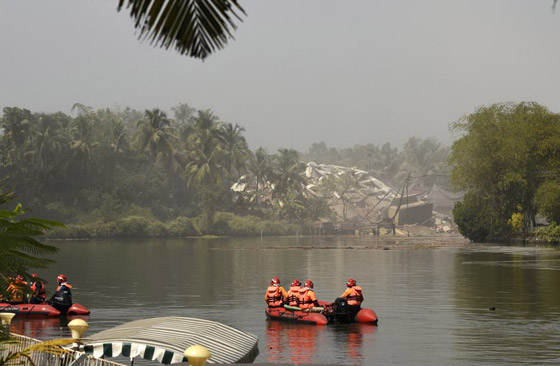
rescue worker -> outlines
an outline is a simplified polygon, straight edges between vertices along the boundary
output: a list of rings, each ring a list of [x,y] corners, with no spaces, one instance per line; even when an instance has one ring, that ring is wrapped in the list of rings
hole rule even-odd
[[[36,273],[32,274],[31,291],[31,297],[29,301],[30,304],[38,304],[42,303],[46,301],[46,291],[44,282],[40,281],[37,275]]]
[[[57,277],[57,281],[58,285],[55,292],[49,300],[49,304],[54,307],[61,312],[62,315],[66,315],[67,311],[73,305],[72,299],[72,295],[71,291],[72,287],[71,285],[67,283],[67,277],[62,274]]]
[[[347,288],[343,294],[339,297],[345,298],[347,301],[349,312],[355,314],[361,309],[361,304],[363,301],[362,289],[356,282],[353,278],[349,278],[347,282]]]
[[[283,306],[284,303],[287,297],[287,294],[284,288],[280,284],[279,278],[275,276],[271,281],[269,286],[265,294],[265,300],[267,303],[269,308],[279,307]]]
[[[12,279],[6,291],[8,295],[8,302],[13,305],[25,303],[26,297],[26,291],[28,283],[24,279],[23,275],[19,275],[14,279]]]
[[[304,287],[299,290],[298,296],[298,300],[299,306],[303,311],[312,312],[322,312],[325,308],[321,307],[316,297],[313,289],[314,285],[310,279],[304,282]]]
[[[289,306],[299,307],[298,297],[299,291],[301,288],[301,282],[297,279],[292,281],[291,286],[288,292],[287,293],[286,301]]]

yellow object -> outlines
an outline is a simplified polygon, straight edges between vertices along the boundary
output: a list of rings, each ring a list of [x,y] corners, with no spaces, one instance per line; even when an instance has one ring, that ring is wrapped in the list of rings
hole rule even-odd
[[[202,346],[198,345],[193,345],[185,350],[184,354],[189,361],[189,365],[194,366],[204,366],[206,362],[211,356],[211,355],[208,349]]]
[[[10,325],[11,323],[12,318],[15,316],[15,313],[5,312],[1,312],[3,313],[0,313],[1,324],[4,325]]]
[[[74,319],[68,323],[68,326],[71,330],[72,334],[72,338],[77,339],[83,338],[82,337],[85,332],[89,327],[88,323],[81,319]]]

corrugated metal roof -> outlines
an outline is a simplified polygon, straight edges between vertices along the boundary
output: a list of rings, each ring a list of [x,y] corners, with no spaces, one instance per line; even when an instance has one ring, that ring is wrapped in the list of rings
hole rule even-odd
[[[139,357],[167,364],[186,361],[182,353],[191,345],[200,345],[205,347],[212,353],[208,363],[227,363],[252,362],[258,354],[258,338],[253,335],[220,323],[208,320],[184,317],[161,317],[132,321],[92,335],[84,343],[85,351],[97,357],[115,357],[121,355],[128,357]]]

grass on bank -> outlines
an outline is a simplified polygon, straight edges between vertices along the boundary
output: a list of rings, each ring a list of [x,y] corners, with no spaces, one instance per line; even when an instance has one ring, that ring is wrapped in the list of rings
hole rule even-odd
[[[310,223],[295,224],[285,221],[264,219],[253,216],[240,216],[227,212],[217,212],[214,217],[212,224],[208,224],[208,220],[201,216],[190,218],[182,216],[168,222],[163,222],[153,217],[138,216],[134,215],[125,217],[110,221],[100,221],[78,224],[69,224],[66,228],[53,230],[47,237],[51,239],[93,239],[153,237],[220,236],[276,236],[293,235],[300,233],[308,232],[310,228]]]

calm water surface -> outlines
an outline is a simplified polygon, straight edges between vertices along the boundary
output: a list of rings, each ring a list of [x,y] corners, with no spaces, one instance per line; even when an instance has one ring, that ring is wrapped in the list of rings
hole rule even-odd
[[[118,241],[71,241],[53,243],[61,249],[56,258],[57,264],[38,274],[53,281],[47,285],[50,295],[57,274],[65,273],[74,287],[74,300],[91,309],[89,335],[134,319],[164,316],[189,316],[218,321],[258,336],[260,354],[255,362],[294,363],[325,363],[355,365],[435,365],[560,364],[560,251],[546,247],[475,246],[464,248],[414,249],[359,249],[350,238],[258,238],[253,239],[197,239]],[[312,279],[319,299],[332,301],[344,291],[347,278],[353,276],[364,289],[365,301],[363,306],[373,308],[380,318],[379,326],[353,325],[321,327],[270,322],[265,319],[264,291],[273,275],[279,276],[286,288],[293,279]],[[69,337],[66,321],[57,319],[15,320],[12,330],[39,338]],[[309,249],[324,245],[328,249]]]

